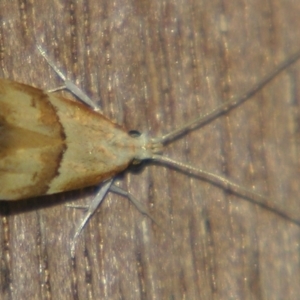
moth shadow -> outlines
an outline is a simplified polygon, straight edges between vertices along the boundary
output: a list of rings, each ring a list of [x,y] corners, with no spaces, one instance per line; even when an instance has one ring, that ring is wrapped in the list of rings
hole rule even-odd
[[[59,194],[45,195],[37,197],[32,198],[13,201],[0,201],[0,216],[4,216],[15,215],[47,208],[60,205],[68,205],[77,201],[88,198],[93,199],[100,185],[96,186],[88,187],[83,189],[60,193]],[[142,162],[140,163],[134,164],[128,167],[128,169],[121,173],[116,176],[116,180],[122,180],[127,172],[134,173],[136,174],[142,172],[142,171],[147,163]],[[87,205],[89,203],[84,203]]]
[[[95,190],[99,187],[90,187],[82,189],[58,194],[48,195],[27,199],[14,201],[0,201],[0,216],[4,216],[15,215],[47,208],[60,205],[66,205],[80,200],[84,198],[92,198],[95,194]]]

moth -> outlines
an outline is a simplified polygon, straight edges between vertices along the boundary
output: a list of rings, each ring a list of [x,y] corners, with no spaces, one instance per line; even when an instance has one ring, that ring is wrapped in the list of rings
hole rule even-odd
[[[120,193],[130,198],[137,207],[144,213],[150,215],[146,209],[131,195],[112,184],[112,179],[119,173],[124,170],[133,162],[148,159],[170,165],[185,172],[216,183],[244,197],[249,197],[257,202],[265,197],[238,185],[228,179],[176,161],[162,155],[164,145],[186,133],[212,120],[217,116],[234,108],[249,98],[281,72],[300,58],[300,51],[285,61],[241,97],[231,99],[207,114],[198,117],[181,127],[163,136],[155,138],[149,138],[145,135],[132,135],[120,126],[114,123],[100,113],[95,105],[86,95],[67,79],[46,54],[44,50],[39,47],[40,52],[63,80],[66,87],[85,103],[76,101],[20,83],[5,79],[0,79],[0,200],[17,200],[78,189],[99,184],[104,182],[90,207],[88,212],[76,232],[75,237],[77,237],[87,221],[102,200],[109,189]]]

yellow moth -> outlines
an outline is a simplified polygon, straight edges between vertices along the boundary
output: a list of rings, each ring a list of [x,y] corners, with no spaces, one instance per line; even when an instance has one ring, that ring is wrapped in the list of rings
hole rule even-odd
[[[264,197],[234,183],[227,179],[196,168],[192,166],[179,163],[161,155],[163,145],[211,120],[221,113],[225,112],[235,107],[247,99],[300,57],[300,52],[280,65],[271,73],[241,97],[232,99],[205,115],[198,117],[187,124],[168,134],[157,138],[149,138],[144,135],[132,136],[120,126],[112,122],[97,111],[93,102],[64,76],[49,59],[43,50],[39,47],[41,53],[64,81],[66,87],[83,100],[84,104],[30,86],[5,79],[0,79],[0,200],[16,200],[77,189],[98,184],[105,182],[96,197],[87,214],[76,233],[76,238],[88,219],[102,200],[109,189],[116,191],[129,197],[140,210],[149,215],[146,209],[141,206],[133,197],[124,191],[112,185],[112,180],[116,174],[127,168],[130,163],[137,160],[151,159],[171,165],[186,172],[209,180],[245,197],[249,197],[257,202]]]
[[[133,159],[139,159],[150,158],[152,154],[151,144],[146,141],[144,137],[138,138],[131,137],[128,133],[119,126],[113,123],[102,115],[92,110],[85,105],[26,85],[4,79],[0,79],[0,120],[1,124],[0,177],[0,200],[17,200],[47,194],[52,194],[99,184],[100,182],[113,177],[128,166]]]

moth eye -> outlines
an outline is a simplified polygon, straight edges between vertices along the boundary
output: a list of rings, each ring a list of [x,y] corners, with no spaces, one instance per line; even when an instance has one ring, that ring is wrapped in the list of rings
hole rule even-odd
[[[141,133],[139,131],[135,130],[130,130],[128,133],[130,136],[134,138],[137,137],[141,136]]]
[[[140,160],[134,159],[131,163],[128,168],[130,172],[134,173],[138,173],[142,171],[143,170],[145,166],[145,162],[144,160]]]
[[[129,170],[134,173],[142,172],[141,171],[145,165],[144,160],[135,159],[133,160],[132,160],[129,166]],[[130,137],[135,138],[137,138],[141,136],[142,135],[139,131],[135,130],[130,130],[128,133]]]

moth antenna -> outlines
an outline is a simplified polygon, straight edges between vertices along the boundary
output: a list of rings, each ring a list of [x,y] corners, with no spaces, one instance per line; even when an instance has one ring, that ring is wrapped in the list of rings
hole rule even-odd
[[[230,180],[222,176],[205,171],[184,163],[182,163],[161,155],[163,145],[170,143],[188,132],[196,129],[212,121],[221,114],[224,114],[240,105],[260,90],[271,81],[279,74],[295,62],[300,58],[300,50],[292,56],[278,65],[275,69],[256,84],[251,89],[241,96],[232,98],[209,112],[192,120],[186,124],[166,134],[156,138],[151,139],[150,143],[151,145],[152,153],[151,160],[176,168],[176,169],[205,180],[211,182],[243,197],[249,199],[256,204],[261,206],[270,211],[296,224],[300,225],[299,220],[293,218],[281,212],[280,209],[273,208],[265,204],[269,199],[269,198],[237,184]]]
[[[268,203],[269,197],[264,196],[252,190],[242,186],[232,181],[225,177],[203,170],[199,168],[196,168],[191,165],[179,162],[167,157],[160,155],[153,155],[152,160],[174,168],[188,174],[204,180],[214,184],[222,188],[232,192],[240,196],[245,199],[247,199],[254,203],[283,218],[300,226],[300,221],[297,219],[291,217],[275,207],[271,207],[265,203]]]
[[[199,117],[197,117],[186,124],[160,137],[152,139],[153,141],[158,143],[165,144],[171,142],[190,131],[194,130],[210,122],[220,115],[224,114],[233,109],[237,107],[244,102],[253,96],[271,81],[279,74],[295,62],[300,58],[300,51],[296,52],[296,53],[280,64],[270,73],[264,77],[257,83],[248,91],[242,95],[231,99],[225,102],[209,112]]]

